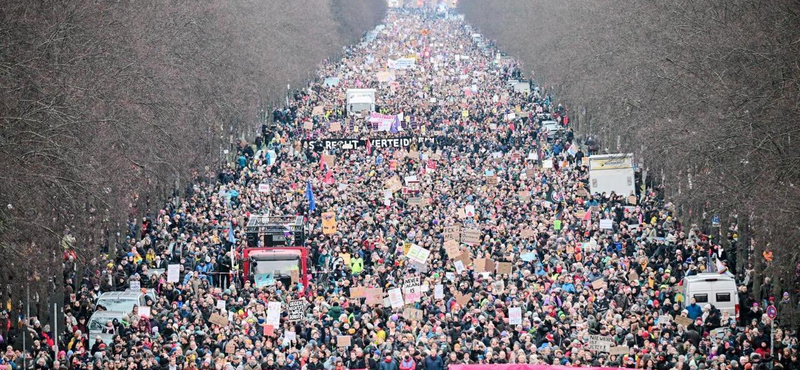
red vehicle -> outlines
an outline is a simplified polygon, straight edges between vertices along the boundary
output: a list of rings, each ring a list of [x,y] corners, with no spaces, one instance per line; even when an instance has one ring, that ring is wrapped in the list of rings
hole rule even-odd
[[[250,281],[259,286],[271,285],[278,281],[282,282],[284,286],[291,286],[293,271],[297,271],[296,279],[302,284],[304,294],[308,289],[310,277],[310,255],[309,250],[305,245],[305,230],[303,218],[299,216],[279,216],[260,215],[249,218],[245,231],[247,236],[247,247],[243,249],[241,257],[242,265],[242,281]]]

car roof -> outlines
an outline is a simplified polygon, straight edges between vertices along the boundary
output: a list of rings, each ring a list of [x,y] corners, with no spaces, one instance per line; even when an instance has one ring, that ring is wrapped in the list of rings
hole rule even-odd
[[[93,318],[121,318],[127,315],[125,312],[117,311],[97,311],[90,317]]]
[[[132,291],[128,291],[116,292],[107,292],[102,294],[98,299],[137,299],[143,294],[139,291]]]
[[[734,281],[734,278],[728,275],[721,274],[717,273],[701,273],[696,275],[686,276],[685,278],[687,282],[699,281],[703,281],[711,279],[715,279],[719,281]]]

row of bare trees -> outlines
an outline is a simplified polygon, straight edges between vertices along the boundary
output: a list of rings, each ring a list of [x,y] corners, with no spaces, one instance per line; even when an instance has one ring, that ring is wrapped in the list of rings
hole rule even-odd
[[[795,300],[799,282],[798,269],[800,258],[800,167],[798,163],[800,124],[800,3],[793,0],[679,0],[657,1],[609,0],[461,0],[460,9],[472,23],[525,63],[525,71],[567,103],[583,135],[599,138],[608,152],[631,151],[666,186],[687,220],[698,223],[709,222],[713,215],[721,215],[723,238],[729,226],[737,231],[739,265],[753,264],[756,288],[765,276],[773,276],[775,296],[789,290]],[[764,251],[773,252],[773,262],[763,259]]]
[[[171,0],[158,2],[77,0],[73,1],[9,0],[0,3],[0,231],[0,305],[18,308],[26,282],[43,295],[54,286],[46,284],[60,265],[62,235],[70,228],[80,258],[84,263],[114,241],[130,215],[139,217],[152,210],[176,187],[182,187],[195,176],[204,176],[220,162],[220,151],[233,138],[256,131],[258,111],[282,100],[287,83],[301,87],[322,60],[337,57],[342,45],[351,44],[383,18],[386,3],[380,0],[305,0],[283,1],[233,0]]]

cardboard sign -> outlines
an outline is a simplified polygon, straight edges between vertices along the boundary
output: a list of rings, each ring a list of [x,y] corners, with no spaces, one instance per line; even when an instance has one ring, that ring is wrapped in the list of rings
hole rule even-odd
[[[303,123],[303,128],[306,130],[313,130],[313,121],[308,120]]]
[[[382,304],[383,300],[383,290],[380,288],[367,288],[365,293],[366,299],[365,303],[369,305]]]
[[[423,199],[424,198],[418,197],[411,197],[413,198],[409,198],[408,204],[412,206],[422,206],[426,205]]]
[[[494,176],[491,176],[486,179],[487,185],[495,186],[499,184],[499,180],[497,176],[493,175]]]
[[[527,201],[527,200],[531,199],[531,192],[526,190],[527,191],[519,191],[518,194],[519,198],[523,201]]]
[[[530,238],[535,236],[535,231],[531,228],[527,228],[522,230],[521,235],[522,238]]]
[[[639,279],[639,276],[637,272],[635,270],[631,270],[628,274],[628,281],[632,281],[631,282],[640,280]]]
[[[395,175],[391,178],[385,181],[384,183],[384,187],[394,193],[402,189],[404,187],[403,186],[399,177]]]
[[[316,116],[315,117],[324,115],[324,107],[320,105],[321,106],[315,106],[312,110],[312,116]]]
[[[404,309],[402,316],[406,319],[410,321],[422,321],[423,319],[423,311],[415,308],[408,307]]]
[[[501,274],[501,275],[505,274],[509,274],[509,276],[512,272],[512,263],[508,262],[497,262],[496,271],[497,274]]]
[[[467,251],[463,251],[460,255],[455,258],[455,261],[458,261],[462,263],[465,267],[471,264],[472,261]]]
[[[509,320],[509,324],[512,325],[522,325],[522,314],[521,307],[510,307],[508,312]]]
[[[599,279],[595,280],[591,283],[592,287],[594,290],[598,290],[604,288],[606,285],[606,283],[604,279]]]
[[[674,320],[677,324],[686,327],[690,326],[693,322],[690,318],[682,316],[676,316]]]
[[[340,347],[350,347],[351,345],[351,341],[352,337],[348,335],[344,336],[337,336],[337,346]]]
[[[228,354],[233,354],[237,351],[236,350],[237,347],[235,342],[229,341],[225,346],[225,353]]]
[[[472,294],[464,295],[463,296],[460,292],[456,291],[455,294],[455,298],[458,303],[463,307],[465,307],[467,303],[469,303],[471,299]]]
[[[490,272],[494,271],[494,263],[491,259],[487,258],[481,258],[475,260],[475,271],[480,272]]]
[[[299,299],[297,300],[293,300],[289,301],[288,308],[288,321],[293,322],[302,320],[305,314],[306,301]]]
[[[637,203],[637,197],[634,195],[630,195],[628,198],[628,203],[632,205],[636,205]]]
[[[329,167],[327,168],[333,168],[335,159],[335,156],[333,155],[327,154],[323,154],[322,157],[323,162]]]
[[[444,244],[444,248],[447,254],[448,258],[454,258],[460,255],[461,253],[461,249],[460,251],[459,244],[454,240],[447,240]]]
[[[480,243],[481,239],[481,231],[477,229],[463,229],[461,235],[462,239],[461,242],[470,245],[476,245]]]
[[[609,352],[609,355],[624,355],[629,353],[629,347],[625,346],[614,346],[616,347],[611,347],[608,352]]]
[[[209,322],[216,325],[223,327],[227,327],[229,322],[227,318],[217,313],[212,313],[209,319]]]
[[[337,228],[335,214],[334,212],[326,212],[322,214],[323,234],[328,235],[337,233]]]
[[[350,287],[350,298],[366,298],[366,287],[360,286]]]
[[[330,132],[337,132],[341,131],[342,127],[340,122],[331,122],[329,129]]]

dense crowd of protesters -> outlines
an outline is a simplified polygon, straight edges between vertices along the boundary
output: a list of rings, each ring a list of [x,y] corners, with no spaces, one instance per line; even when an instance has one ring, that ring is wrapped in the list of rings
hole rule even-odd
[[[131,221],[127,239],[114,256],[87,261],[77,277],[76,239],[65,243],[65,330],[54,337],[50,326],[32,323],[27,365],[36,369],[307,369],[442,370],[453,364],[535,364],[663,369],[722,369],[799,368],[796,333],[775,325],[775,355],[770,357],[770,322],[764,311],[766,302],[754,301],[748,271],[739,271],[741,313],[738,318],[713,306],[686,302],[678,286],[685,276],[725,267],[727,257],[717,241],[677,219],[674,209],[639,171],[634,194],[588,194],[587,147],[573,137],[568,111],[533,83],[531,92],[517,92],[508,80],[523,80],[517,63],[472,38],[472,31],[457,17],[411,11],[392,11],[375,39],[347,49],[341,61],[323,65],[315,82],[291,96],[287,107],[276,110],[254,145],[242,143],[236,162],[209,179],[200,178],[183,196],[169,199],[162,208]],[[309,229],[306,243],[314,258],[310,286],[280,283],[258,288],[238,275],[248,216],[266,213],[304,216]],[[151,317],[139,316],[137,307],[127,318],[109,323],[107,332],[116,334],[112,342],[90,341],[87,324],[100,293],[129,289],[131,280],[156,293],[147,299]],[[379,111],[388,115],[404,114],[397,127],[378,133],[365,119],[346,114],[344,92],[351,88],[376,88]],[[399,309],[350,297],[354,287],[381,288],[384,294],[415,275],[421,279],[421,298]],[[373,147],[317,151],[309,140],[367,137],[437,137],[424,145],[397,148]],[[459,244],[463,269],[445,249],[447,227],[481,230],[479,243]],[[614,354],[587,348],[592,334],[606,336],[627,352]],[[285,303],[295,299],[307,300],[306,319],[289,323]],[[280,326],[265,328],[268,301],[284,303]],[[417,176],[417,188],[386,192],[387,179]],[[412,243],[431,252],[424,266],[412,263],[405,254]],[[2,355],[5,368],[22,368],[21,353],[10,348]],[[323,234],[321,213],[335,212],[336,233]],[[415,57],[413,68],[387,70],[389,59]],[[477,266],[485,259],[512,263],[510,272]],[[170,284],[164,271],[169,264],[181,264],[180,281]],[[556,135],[539,127],[544,118],[557,121],[561,130]],[[781,309],[793,304],[786,295],[767,299]],[[228,326],[210,323],[213,312],[230,318]],[[510,308],[521,308],[521,324],[510,323]],[[421,310],[422,319],[409,319],[403,312],[406,307]],[[660,319],[665,316],[690,318],[689,325]],[[350,346],[337,346],[339,336],[351,336]],[[613,229],[600,229],[600,219],[613,220]],[[310,184],[316,206],[311,210],[307,189]],[[331,123],[341,123],[341,130],[331,131]],[[267,193],[257,189],[263,183],[270,184]],[[338,84],[324,82],[328,77],[338,77]],[[333,156],[332,167],[321,155]],[[422,204],[412,204],[411,197],[423,199]],[[59,353],[51,350],[57,337]]]

